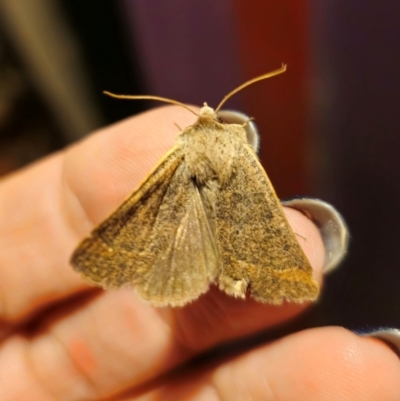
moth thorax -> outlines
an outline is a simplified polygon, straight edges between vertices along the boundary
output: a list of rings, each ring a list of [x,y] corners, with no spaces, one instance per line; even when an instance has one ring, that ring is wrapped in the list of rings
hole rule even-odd
[[[186,148],[185,157],[186,164],[190,175],[198,184],[205,184],[210,181],[217,181],[221,185],[226,184],[229,180],[232,173],[232,169],[234,162],[235,154],[235,150],[231,143],[220,143],[212,132],[207,132],[194,139]]]

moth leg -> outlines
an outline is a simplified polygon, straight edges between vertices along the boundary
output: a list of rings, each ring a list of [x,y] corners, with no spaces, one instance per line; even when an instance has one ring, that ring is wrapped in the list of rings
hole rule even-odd
[[[221,274],[218,279],[219,288],[227,294],[236,297],[240,298],[245,299],[246,295],[247,287],[248,287],[249,281],[244,278],[237,280],[227,275]]]

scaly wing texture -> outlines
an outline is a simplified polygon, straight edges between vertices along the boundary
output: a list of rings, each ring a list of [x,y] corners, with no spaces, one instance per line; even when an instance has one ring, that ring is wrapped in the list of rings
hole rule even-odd
[[[250,286],[252,296],[258,301],[279,304],[284,300],[299,302],[316,299],[318,295],[318,285],[312,275],[312,269],[284,215],[280,203],[266,174],[253,151],[246,145],[238,150],[236,162],[237,166],[228,184],[220,190],[216,211],[217,241],[219,246],[222,266],[220,275],[218,279],[220,288],[231,295],[244,297],[248,286]]]
[[[211,230],[197,189],[185,171],[185,164],[179,148],[175,148],[165,157],[136,192],[128,199],[106,220],[93,231],[91,236],[82,242],[72,256],[71,262],[75,269],[81,273],[87,281],[105,288],[117,288],[127,284],[135,284],[137,291],[146,299],[156,305],[182,305],[196,298],[208,289],[209,281],[214,279],[216,274],[217,256],[214,236]]]
[[[214,281],[216,277],[218,268],[218,256],[214,234],[211,229],[198,189],[185,171],[184,162],[178,169],[171,182],[166,193],[154,226],[153,232],[150,240],[151,246],[148,251],[151,255],[156,255],[154,262],[144,271],[136,285],[136,289],[143,298],[149,300],[156,306],[181,306],[195,299],[200,295],[208,290],[210,281]]]
[[[137,190],[108,218],[93,230],[90,237],[83,240],[71,257],[71,264],[90,283],[107,288],[117,288],[135,279],[135,261],[132,256],[144,251],[148,245],[148,239],[150,235],[160,207],[169,184],[177,168],[182,162],[182,156],[177,148],[173,148],[163,159]]]

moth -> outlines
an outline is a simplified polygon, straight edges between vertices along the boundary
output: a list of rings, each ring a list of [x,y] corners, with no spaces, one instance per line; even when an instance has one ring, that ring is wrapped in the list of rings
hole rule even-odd
[[[184,306],[206,292],[212,282],[229,296],[245,298],[248,291],[256,301],[279,305],[285,300],[298,303],[317,299],[319,290],[310,265],[286,219],[279,201],[270,182],[253,149],[246,139],[245,124],[227,124],[220,121],[217,113],[228,98],[238,91],[254,82],[280,74],[286,70],[286,65],[279,69],[247,82],[228,94],[215,110],[204,104],[198,115],[197,121],[179,134],[175,146],[167,153],[139,187],[111,216],[93,230],[90,236],[82,241],[72,255],[71,262],[74,268],[90,283],[107,289],[133,285],[140,296],[155,306]],[[106,93],[118,98],[163,100],[193,110],[176,101],[154,96],[115,95]]]

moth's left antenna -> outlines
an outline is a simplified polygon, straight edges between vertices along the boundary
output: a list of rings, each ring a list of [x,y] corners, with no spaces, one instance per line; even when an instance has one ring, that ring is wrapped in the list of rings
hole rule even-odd
[[[103,91],[104,94],[111,97],[119,99],[125,99],[134,100],[141,99],[154,100],[175,105],[180,106],[186,109],[197,116],[198,117],[199,116],[195,111],[191,109],[186,105],[178,101],[171,99],[157,96],[149,95],[121,95],[112,93],[107,91]]]

